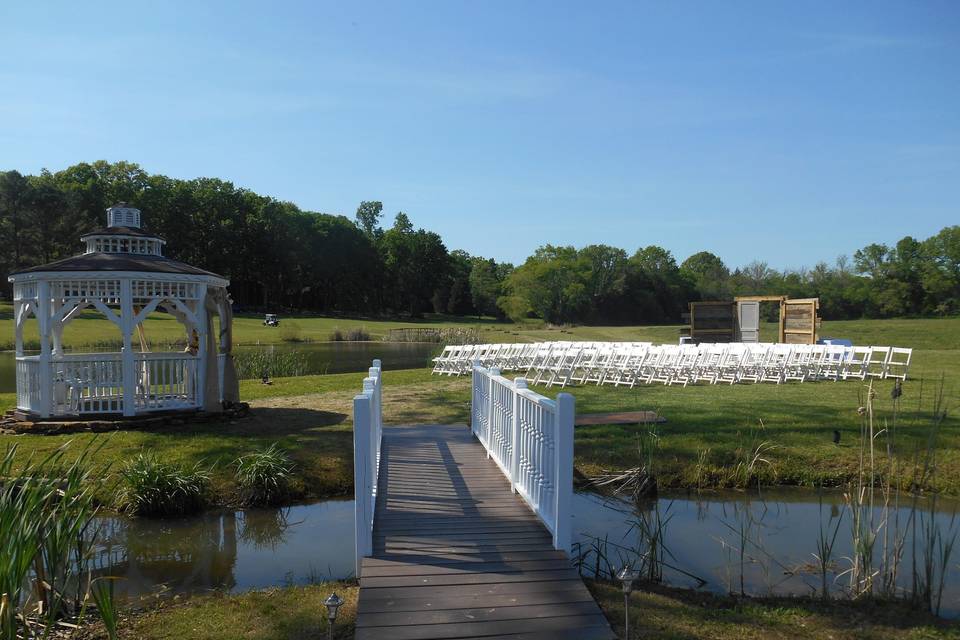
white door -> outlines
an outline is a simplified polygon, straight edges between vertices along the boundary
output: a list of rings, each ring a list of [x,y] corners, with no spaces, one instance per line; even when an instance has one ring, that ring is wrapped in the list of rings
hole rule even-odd
[[[754,343],[759,342],[759,301],[740,301],[738,305],[739,331],[739,338],[741,342],[750,343]]]

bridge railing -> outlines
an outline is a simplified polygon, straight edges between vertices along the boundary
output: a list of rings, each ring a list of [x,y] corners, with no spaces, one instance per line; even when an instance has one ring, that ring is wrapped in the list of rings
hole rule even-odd
[[[382,369],[380,360],[374,360],[366,378],[364,379],[362,392],[354,397],[354,463],[356,575],[360,576],[360,566],[362,558],[372,555],[372,532],[374,521],[381,452],[382,434]]]
[[[511,381],[500,375],[499,370],[485,368],[475,362],[472,372],[471,429],[511,483],[511,489],[520,495],[540,518],[553,535],[554,548],[569,552],[571,544],[571,507],[573,487],[573,439],[575,404],[573,396],[563,393],[551,400],[528,389],[526,379],[520,378]]]

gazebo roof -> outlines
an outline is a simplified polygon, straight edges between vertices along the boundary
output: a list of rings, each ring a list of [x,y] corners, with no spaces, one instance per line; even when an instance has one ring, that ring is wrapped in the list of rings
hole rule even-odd
[[[94,236],[129,236],[141,238],[147,238],[164,240],[162,237],[139,228],[123,226],[116,226],[114,227],[103,227],[83,234],[80,238],[81,241]]]
[[[161,256],[144,254],[108,253],[88,253],[13,272],[11,276],[30,273],[53,272],[74,272],[109,271],[167,273],[185,275],[207,276],[224,279],[221,275]]]
[[[162,247],[165,243],[164,239],[140,228],[141,211],[122,202],[107,209],[108,226],[84,234],[80,239],[88,245],[85,253],[46,264],[17,270],[10,274],[9,281],[15,281],[17,276],[32,274],[83,272],[87,274],[97,272],[131,272],[172,274],[182,276],[195,276],[199,278],[213,278],[226,281],[224,276],[162,256]]]

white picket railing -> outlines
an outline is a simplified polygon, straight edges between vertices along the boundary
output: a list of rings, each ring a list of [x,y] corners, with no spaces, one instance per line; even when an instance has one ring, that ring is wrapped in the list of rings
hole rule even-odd
[[[561,392],[554,401],[529,390],[525,379],[519,378],[512,382],[502,376],[497,369],[487,369],[475,362],[472,371],[471,429],[509,480],[513,491],[517,492],[540,518],[553,535],[554,548],[569,552],[571,544],[571,505],[573,488],[573,438],[575,403],[573,396]]]
[[[62,354],[44,365],[38,356],[16,356],[17,396],[18,409],[40,413],[43,408],[40,380],[45,369],[52,383],[51,410],[52,415],[95,415],[124,413],[124,383],[122,354],[118,353]],[[198,357],[187,353],[136,353],[134,357],[134,384],[133,403],[137,412],[199,408],[198,392],[199,386]]]
[[[374,360],[367,377],[363,381],[363,391],[354,397],[354,463],[356,575],[359,576],[362,558],[372,555],[372,533],[375,512],[382,438],[382,389],[381,360]]]

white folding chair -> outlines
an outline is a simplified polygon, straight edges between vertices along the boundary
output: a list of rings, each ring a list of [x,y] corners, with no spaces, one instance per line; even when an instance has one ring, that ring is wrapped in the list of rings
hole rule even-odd
[[[890,356],[888,362],[886,377],[902,380],[906,380],[909,367],[912,355],[912,348],[907,348],[891,347]]]
[[[890,353],[890,347],[880,346],[871,346],[869,355],[868,355],[865,368],[865,373],[867,377],[883,379],[886,375]]]

